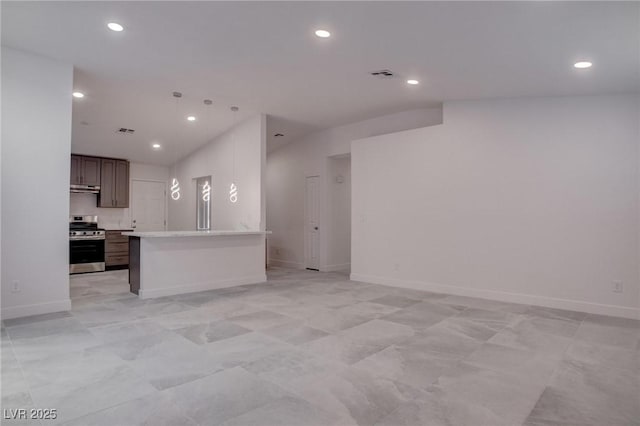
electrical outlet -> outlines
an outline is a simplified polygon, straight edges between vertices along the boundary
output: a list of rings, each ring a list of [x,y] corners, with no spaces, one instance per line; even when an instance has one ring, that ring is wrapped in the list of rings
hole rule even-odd
[[[623,293],[623,282],[621,281],[613,281],[612,291],[616,293]]]
[[[12,285],[11,290],[13,293],[17,293],[21,291],[19,281],[15,280],[13,282],[12,280]]]

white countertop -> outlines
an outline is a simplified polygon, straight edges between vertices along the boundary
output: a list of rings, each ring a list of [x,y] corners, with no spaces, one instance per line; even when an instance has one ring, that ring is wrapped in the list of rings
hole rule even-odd
[[[143,238],[164,238],[187,237],[207,237],[230,236],[259,235],[264,235],[271,234],[271,231],[255,231],[247,230],[243,231],[225,230],[214,230],[210,231],[167,231],[145,232],[122,232],[122,235]]]

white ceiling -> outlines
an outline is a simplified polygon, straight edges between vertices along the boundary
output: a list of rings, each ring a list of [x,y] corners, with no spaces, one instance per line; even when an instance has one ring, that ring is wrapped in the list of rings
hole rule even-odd
[[[4,2],[2,6],[2,44],[75,64],[75,88],[87,94],[83,100],[74,100],[73,123],[73,152],[122,157],[146,163],[170,164],[231,126],[234,119],[228,106],[239,105],[238,120],[260,111],[277,117],[268,130],[285,134],[285,138],[269,138],[270,147],[287,142],[309,132],[383,114],[432,105],[448,100],[504,97],[640,92],[640,2],[203,2]],[[387,67],[398,74],[398,78],[383,81],[369,76],[368,72]],[[584,58],[595,63],[590,70],[575,70],[571,64]],[[125,31],[117,34],[106,29],[107,21],[123,23]],[[319,39],[312,34],[318,27],[332,31],[331,39]],[[114,132],[121,127],[136,129],[135,135],[124,136]],[[183,91],[178,113],[171,91]],[[410,77],[420,79],[420,86],[408,86],[403,82]],[[158,153],[149,148],[156,140],[164,146]],[[208,111],[201,100],[211,98],[215,103]],[[192,112],[199,120],[189,124],[184,118]]]

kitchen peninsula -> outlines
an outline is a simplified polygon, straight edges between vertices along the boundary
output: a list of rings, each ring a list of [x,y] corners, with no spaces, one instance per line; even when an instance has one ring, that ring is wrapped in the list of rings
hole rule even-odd
[[[247,231],[214,230],[206,231],[123,232],[122,235],[129,236],[130,254],[130,266],[129,279],[131,291],[143,299],[173,295],[262,282],[266,281],[265,268],[265,237],[271,231]]]

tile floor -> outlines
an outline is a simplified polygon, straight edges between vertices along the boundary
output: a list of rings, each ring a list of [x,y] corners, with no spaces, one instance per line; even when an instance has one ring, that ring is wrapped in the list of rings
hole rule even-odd
[[[71,280],[72,312],[4,321],[2,328],[2,408],[57,408],[59,417],[54,421],[10,421],[3,418],[2,424],[129,425],[420,425],[525,426],[574,425],[640,425],[640,323],[635,321],[352,282],[343,274],[272,269],[267,283],[144,301],[128,293],[127,271],[74,276]]]

